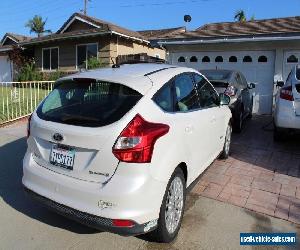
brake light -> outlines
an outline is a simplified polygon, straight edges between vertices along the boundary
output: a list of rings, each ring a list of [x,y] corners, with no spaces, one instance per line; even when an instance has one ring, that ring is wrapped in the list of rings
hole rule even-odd
[[[233,86],[228,86],[225,91],[224,94],[228,95],[229,96],[235,96],[236,94],[236,88]]]
[[[114,219],[112,220],[113,226],[118,227],[133,227],[135,223],[133,221],[129,220],[122,220],[118,219]]]
[[[287,87],[282,87],[280,90],[280,98],[286,100],[290,101],[294,101],[292,90],[292,86],[285,86]]]
[[[30,124],[32,116],[32,114],[28,117],[27,130],[27,138],[29,138],[30,134]]]
[[[168,133],[169,129],[169,125],[157,123],[152,123],[144,120],[141,115],[137,114],[132,120],[126,127],[119,136],[113,148],[113,153],[119,161],[134,163],[144,163],[151,162],[152,155],[155,143],[157,139]]]

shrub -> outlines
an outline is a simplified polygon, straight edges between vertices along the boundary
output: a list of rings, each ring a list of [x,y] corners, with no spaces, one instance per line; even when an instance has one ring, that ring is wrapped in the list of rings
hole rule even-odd
[[[101,61],[102,60],[96,57],[92,57],[90,58],[86,61],[87,67],[87,69],[93,69],[105,67],[108,65],[104,63]]]
[[[19,73],[17,77],[17,80],[20,81],[41,81],[43,80],[43,76],[42,73],[36,70],[34,62],[27,62],[20,68]]]

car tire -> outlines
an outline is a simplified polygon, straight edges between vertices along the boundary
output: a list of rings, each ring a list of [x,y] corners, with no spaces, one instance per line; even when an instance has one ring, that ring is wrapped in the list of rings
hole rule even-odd
[[[241,133],[243,126],[243,109],[240,109],[238,114],[237,112],[235,119],[234,120],[234,132],[239,133]]]
[[[159,214],[158,224],[157,228],[153,231],[149,233],[149,237],[154,241],[162,243],[167,243],[171,242],[176,238],[181,225],[182,220],[184,212],[186,195],[186,183],[185,178],[183,172],[180,168],[177,168],[172,175],[168,183],[164,196],[160,210],[160,216]],[[178,187],[177,192],[178,196],[174,193],[172,193],[172,189],[174,189],[174,187]],[[169,203],[171,199],[175,199],[173,204]],[[177,220],[172,222],[172,218],[177,217]],[[175,204],[176,197],[178,202],[179,203]]]
[[[284,141],[285,136],[283,131],[277,128],[275,124],[274,125],[273,136],[273,140],[276,142],[280,142]]]
[[[250,120],[253,116],[253,100],[252,98],[252,102],[248,116],[248,117]]]
[[[226,128],[226,133],[223,149],[221,153],[219,158],[223,159],[227,159],[229,157],[230,151],[231,138],[232,132],[232,127],[230,123],[229,122],[227,129]]]

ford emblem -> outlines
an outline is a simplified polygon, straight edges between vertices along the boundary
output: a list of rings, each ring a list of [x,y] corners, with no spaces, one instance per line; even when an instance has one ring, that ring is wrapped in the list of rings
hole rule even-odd
[[[56,141],[60,141],[59,142],[63,140],[64,139],[62,135],[59,133],[55,133],[52,138]]]

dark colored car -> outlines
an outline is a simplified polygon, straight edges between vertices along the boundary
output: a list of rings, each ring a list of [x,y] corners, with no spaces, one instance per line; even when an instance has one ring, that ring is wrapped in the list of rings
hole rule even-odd
[[[248,117],[252,118],[253,101],[253,97],[250,89],[255,88],[255,84],[252,83],[248,84],[246,79],[243,74],[237,71],[231,70],[226,70],[217,69],[213,70],[201,70],[201,73],[205,75],[219,93],[225,93],[231,97],[231,101],[229,106],[232,112],[233,120],[233,127],[235,132],[241,132],[243,125],[244,120]]]

